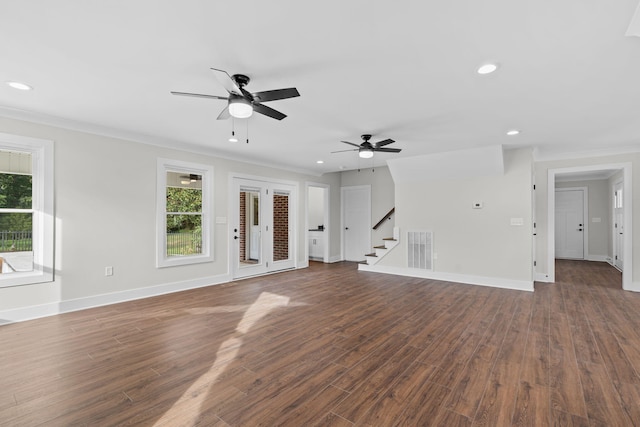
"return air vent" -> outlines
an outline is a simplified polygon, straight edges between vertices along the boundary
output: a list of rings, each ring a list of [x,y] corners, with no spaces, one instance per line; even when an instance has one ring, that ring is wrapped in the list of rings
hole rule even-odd
[[[407,231],[407,259],[409,268],[413,268],[427,270],[432,270],[433,263],[432,252],[432,232],[428,231]]]

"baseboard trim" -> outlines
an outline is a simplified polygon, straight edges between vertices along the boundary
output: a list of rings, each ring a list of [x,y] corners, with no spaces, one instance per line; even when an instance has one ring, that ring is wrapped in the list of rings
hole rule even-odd
[[[151,297],[204,287],[227,283],[233,280],[229,274],[225,274],[186,281],[165,284],[99,295],[52,303],[9,310],[0,311],[0,325],[5,324],[19,322],[102,306]]]
[[[428,271],[423,270],[406,268],[385,266],[359,264],[359,270],[372,272],[430,279],[451,282],[491,287],[533,292],[534,290],[533,281],[515,280],[501,278],[477,276],[460,274]]]
[[[603,262],[610,262],[610,258],[608,256],[604,255],[588,255],[586,258],[586,260],[590,261]]]
[[[330,257],[328,263],[332,263],[344,261],[343,260],[341,256],[333,256],[335,257]]]

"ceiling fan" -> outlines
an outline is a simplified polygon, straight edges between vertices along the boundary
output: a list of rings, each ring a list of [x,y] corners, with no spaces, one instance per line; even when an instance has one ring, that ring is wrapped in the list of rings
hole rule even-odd
[[[364,142],[358,145],[347,141],[340,141],[358,148],[353,149],[336,151],[332,152],[333,153],[343,152],[350,151],[358,151],[359,157],[364,158],[369,158],[373,157],[374,152],[378,152],[397,153],[401,152],[401,149],[391,148],[385,148],[384,146],[388,145],[395,142],[395,141],[391,139],[387,139],[374,143],[369,142],[372,136],[373,135],[368,134],[364,134],[360,136]]]
[[[202,175],[194,174],[191,174],[187,175],[182,175],[180,176],[181,184],[185,185],[202,180]]]
[[[241,118],[247,118],[251,116],[254,111],[277,120],[281,120],[288,116],[263,104],[265,102],[290,98],[300,96],[296,88],[291,88],[271,90],[252,93],[248,92],[244,87],[250,82],[250,78],[242,74],[235,74],[231,76],[225,71],[213,68],[211,68],[219,82],[229,93],[228,97],[195,93],[179,92],[171,91],[173,95],[187,96],[223,100],[227,100],[228,104],[216,119],[220,120],[224,120],[230,117]]]

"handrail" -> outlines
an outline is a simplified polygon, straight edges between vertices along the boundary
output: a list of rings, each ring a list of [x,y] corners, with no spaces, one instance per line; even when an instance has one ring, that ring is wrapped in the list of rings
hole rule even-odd
[[[390,219],[390,216],[394,213],[395,209],[395,207],[394,207],[379,221],[373,226],[373,230],[376,230],[386,219]]]

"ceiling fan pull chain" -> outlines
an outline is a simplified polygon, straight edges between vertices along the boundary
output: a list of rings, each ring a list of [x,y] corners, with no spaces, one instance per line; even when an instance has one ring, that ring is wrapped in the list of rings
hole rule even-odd
[[[247,118],[246,123],[246,142],[248,145],[249,141],[249,121]]]

